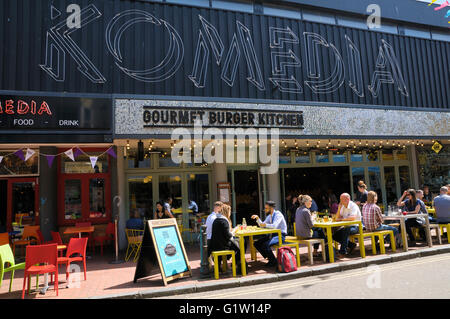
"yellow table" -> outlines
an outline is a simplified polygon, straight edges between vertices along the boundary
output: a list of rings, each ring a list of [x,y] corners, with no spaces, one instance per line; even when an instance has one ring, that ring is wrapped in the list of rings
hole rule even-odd
[[[436,217],[435,209],[433,208],[428,208],[427,206],[427,211],[428,213],[433,215],[433,217]]]
[[[181,206],[180,208],[172,209],[171,210],[172,214],[181,214],[183,212]],[[192,209],[188,209],[187,211],[188,213],[192,213],[193,211]]]
[[[357,224],[359,225],[359,233],[360,253],[362,258],[366,258],[365,252],[363,232],[363,227],[361,221],[341,221],[333,222],[315,222],[313,226],[316,227],[325,229],[328,242],[328,247],[330,259],[330,263],[334,263],[333,243],[332,236],[332,227],[351,226]]]
[[[256,260],[256,251],[254,245],[253,236],[261,235],[274,234],[278,234],[279,240],[280,245],[282,242],[281,230],[279,229],[261,228],[257,227],[253,229],[247,229],[242,231],[240,230],[236,231],[235,236],[239,238],[241,267],[242,277],[247,275],[246,271],[245,262],[245,251],[244,240],[247,235],[250,240],[250,247],[252,260]]]

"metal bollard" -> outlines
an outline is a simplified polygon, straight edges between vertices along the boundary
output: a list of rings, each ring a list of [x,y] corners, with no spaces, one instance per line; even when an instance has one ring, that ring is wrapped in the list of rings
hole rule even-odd
[[[208,258],[207,253],[207,242],[206,225],[201,225],[200,229],[201,235],[200,246],[201,266],[200,272],[201,276],[201,278],[206,278],[211,276],[209,270],[209,264],[207,258]]]

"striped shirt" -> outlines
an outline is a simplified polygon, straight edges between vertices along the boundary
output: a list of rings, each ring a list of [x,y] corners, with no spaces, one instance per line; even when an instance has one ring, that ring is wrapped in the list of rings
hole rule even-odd
[[[362,213],[364,222],[364,225],[367,231],[374,231],[379,228],[382,224],[383,222],[383,218],[382,216],[380,207],[375,204],[371,203],[372,204],[365,203],[362,209]]]

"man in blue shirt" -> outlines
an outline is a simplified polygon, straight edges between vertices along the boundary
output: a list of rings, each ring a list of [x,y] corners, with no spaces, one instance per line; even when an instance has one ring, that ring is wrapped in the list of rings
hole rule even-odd
[[[450,196],[446,194],[448,193],[448,188],[444,186],[440,188],[440,195],[436,197],[435,197],[434,201],[433,201],[437,218],[437,222],[441,224],[445,224],[450,223]]]
[[[283,215],[279,210],[275,210],[275,203],[272,201],[266,201],[265,206],[266,218],[264,222],[261,221],[258,215],[251,216],[252,219],[256,219],[256,221],[260,227],[270,228],[275,229],[281,229],[282,240],[283,244],[285,241],[285,237],[287,234],[287,225],[285,219]],[[255,248],[260,252],[263,257],[268,259],[268,263],[266,265],[270,267],[277,265],[277,261],[271,249],[271,246],[279,244],[279,240],[278,236],[267,235],[257,240],[254,244]]]
[[[126,224],[126,228],[128,229],[132,229],[143,230],[144,228],[144,224],[142,220],[139,215],[139,211],[135,210],[130,214],[130,219],[127,220]]]

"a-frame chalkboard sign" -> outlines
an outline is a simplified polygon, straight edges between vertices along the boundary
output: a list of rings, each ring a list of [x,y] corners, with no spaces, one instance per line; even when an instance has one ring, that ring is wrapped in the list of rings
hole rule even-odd
[[[149,276],[153,267],[158,263],[161,273],[164,285],[167,285],[167,282],[177,278],[192,276],[191,269],[175,217],[168,219],[150,220],[145,223],[145,227],[142,245],[135,271],[134,282],[136,283],[138,279]]]

